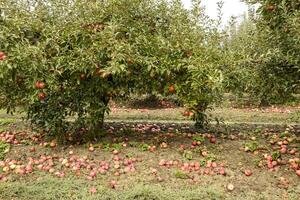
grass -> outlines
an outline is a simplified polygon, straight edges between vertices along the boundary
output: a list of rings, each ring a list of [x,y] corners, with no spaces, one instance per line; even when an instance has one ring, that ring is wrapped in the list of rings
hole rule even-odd
[[[258,167],[259,162],[263,161],[263,155],[268,154],[277,159],[278,150],[269,144],[269,140],[294,135],[283,133],[285,123],[299,123],[291,120],[294,113],[268,113],[260,111],[252,111],[241,109],[219,108],[212,112],[214,116],[222,117],[225,122],[270,123],[280,124],[280,129],[276,129],[267,136],[263,136],[268,129],[258,128],[254,129],[244,127],[232,130],[229,125],[229,131],[222,134],[216,134],[218,144],[212,144],[201,134],[188,135],[181,132],[172,136],[159,133],[142,133],[133,131],[129,128],[121,130],[115,127],[115,132],[105,137],[95,145],[95,152],[88,152],[88,144],[72,146],[59,146],[53,149],[41,146],[28,139],[23,139],[21,145],[11,145],[10,151],[5,155],[5,159],[11,159],[24,162],[30,157],[37,158],[41,155],[52,156],[62,158],[70,158],[69,151],[73,151],[75,156],[80,157],[87,156],[90,162],[95,163],[102,161],[114,162],[112,153],[114,149],[120,151],[119,157],[137,158],[142,160],[135,164],[136,172],[123,174],[119,176],[114,175],[116,170],[112,167],[107,174],[103,175],[98,174],[95,180],[91,181],[85,179],[89,171],[84,169],[79,176],[55,160],[55,169],[65,171],[67,177],[59,178],[47,172],[36,170],[31,174],[23,176],[12,173],[7,174],[1,171],[3,167],[0,167],[0,175],[3,174],[7,177],[7,181],[0,181],[0,199],[25,200],[48,200],[67,199],[131,200],[177,200],[218,199],[238,200],[243,199],[247,200],[282,199],[297,200],[300,195],[299,179],[288,165],[282,165],[278,171],[270,172],[265,166]],[[134,120],[168,120],[172,122],[190,122],[181,116],[182,108],[175,109],[145,110],[118,109],[113,111],[108,121],[123,120],[127,121]],[[193,171],[187,172],[179,168],[161,166],[157,165],[161,159],[172,160],[177,160],[181,162],[199,162],[204,170],[208,160],[212,160],[224,164],[227,174],[226,176],[216,175],[211,176],[199,174]],[[26,123],[21,122],[22,115],[14,116],[7,115],[0,110],[0,132],[7,130],[17,131],[26,129]],[[283,188],[278,186],[278,181],[281,176],[289,180],[289,187]],[[252,177],[246,177],[243,173],[243,169],[251,169],[253,173]],[[192,141],[198,141],[202,144],[192,150],[190,146]],[[117,189],[111,189],[109,184],[112,179],[117,181]],[[289,148],[299,147],[299,135],[297,140],[293,142]],[[230,182],[236,188],[230,192],[225,188]],[[155,152],[149,152],[148,148],[153,145],[157,146]],[[162,142],[167,142],[168,148],[159,147]],[[286,160],[293,158],[289,154],[281,157]],[[182,152],[178,150],[180,145],[184,145],[186,149]],[[201,155],[201,151],[208,151],[206,158]],[[157,169],[157,175],[150,174],[153,168]],[[36,152],[29,152],[30,147],[36,147]],[[91,186],[97,190],[93,195],[90,191]],[[126,148],[122,145],[125,140],[127,144]],[[245,147],[249,148],[249,152],[244,152]],[[295,157],[300,156],[298,151]],[[236,139],[231,139],[233,134]]]
[[[230,124],[237,123],[260,124],[300,124],[300,120],[299,115],[300,110],[295,108],[288,112],[266,112],[263,110],[254,110],[238,108],[222,107],[224,108],[216,108],[208,113],[213,122],[217,118],[221,122]],[[189,123],[193,123],[189,119],[183,116],[184,108],[176,108],[154,109],[142,109],[120,108],[113,108],[110,114],[106,117],[106,121],[159,121],[166,122]],[[23,113],[19,113],[15,115],[11,115],[7,114],[4,110],[0,110],[0,126],[3,125],[20,122],[24,115]]]
[[[220,199],[224,197],[223,193],[218,191],[218,189],[213,187],[209,187],[205,189],[195,188],[186,189],[186,188],[175,190],[161,186],[160,184],[144,185],[146,184],[138,184],[129,189],[121,191],[116,191],[109,189],[105,186],[97,184],[92,184],[84,180],[80,180],[74,177],[69,177],[65,179],[58,179],[45,175],[42,179],[38,179],[33,182],[32,180],[28,182],[25,180],[14,183],[5,183],[0,185],[0,196],[4,199],[17,199],[28,200],[32,199],[39,200],[60,200],[58,199],[66,200],[70,199],[71,200],[81,199],[90,200],[134,200],[132,199],[141,200],[168,200],[173,199],[184,200],[188,199],[192,200],[202,200]],[[94,194],[90,194],[88,187],[94,185],[98,192]]]
[[[153,133],[153,135],[137,133],[132,133],[128,137],[128,142],[136,145],[124,147],[119,143],[127,136],[115,134],[104,137],[102,144],[98,143],[94,145],[96,149],[95,153],[87,151],[88,145],[64,146],[57,147],[53,149],[26,142],[20,145],[12,145],[11,151],[6,155],[6,159],[14,159],[20,161],[26,161],[28,157],[37,158],[41,155],[53,156],[58,157],[55,163],[56,170],[64,170],[67,177],[59,178],[47,172],[36,170],[31,174],[24,176],[20,176],[10,172],[7,182],[0,182],[0,199],[7,199],[26,200],[33,199],[37,200],[76,199],[113,199],[161,200],[171,200],[222,199],[235,200],[243,199],[247,200],[256,199],[297,199],[300,194],[299,178],[289,169],[288,165],[284,165],[276,172],[271,172],[264,167],[257,167],[257,162],[261,161],[265,153],[273,155],[275,151],[268,141],[272,136],[266,138],[261,134],[267,131],[262,129],[247,132],[237,135],[235,140],[219,135],[217,139],[217,144],[211,144],[208,139],[201,139],[202,143],[199,147],[209,153],[205,159],[200,153],[188,148],[195,138],[203,138],[199,133],[192,136],[181,134],[170,136],[166,134]],[[77,177],[73,171],[59,164],[58,158],[70,158],[69,153],[72,149],[74,155],[80,158],[86,156],[90,162],[97,163],[104,160],[112,163],[114,155],[110,152],[117,147],[120,152],[119,158],[134,157],[141,160],[135,164],[137,172],[122,174],[118,176],[114,175],[114,167],[105,175],[98,174],[95,180],[90,181],[85,178],[89,171],[84,169]],[[227,172],[227,176],[215,175],[211,176],[205,175],[199,175],[195,172],[183,171],[176,167],[157,166],[161,159],[172,160],[177,160],[181,162],[199,162],[205,165],[200,168],[205,169],[206,161],[212,156],[217,163],[223,163]],[[258,154],[241,151],[245,144],[255,143],[250,139],[254,136],[258,139],[254,142],[261,146],[265,146],[264,150],[256,149]],[[287,189],[278,187],[278,177],[286,177],[290,183]],[[146,151],[139,147],[146,142],[157,146],[157,150],[153,152]],[[192,158],[186,158],[184,154],[178,151],[180,144],[184,145],[192,156]],[[245,168],[253,170],[253,176],[249,177],[244,176],[242,172]],[[109,184],[112,179],[117,181],[117,189],[111,189]],[[231,192],[227,191],[226,187],[231,182],[236,188]],[[161,141],[168,142],[168,148],[160,148]],[[157,175],[151,175],[151,168],[157,168]],[[92,195],[89,191],[92,186],[98,191]],[[31,146],[36,147],[36,152],[28,151]],[[288,160],[291,156],[285,154],[284,159]],[[294,141],[291,145],[298,145]],[[107,144],[110,148],[106,149]],[[296,157],[300,155],[298,152]]]
[[[217,108],[209,113],[212,119],[217,118],[222,122],[229,123],[246,123],[269,124],[287,124],[300,123],[299,118],[296,118],[296,112],[286,113],[266,112],[257,110],[257,111],[243,109],[229,108]],[[107,120],[112,121],[117,120],[132,121],[130,120],[145,121],[163,121],[186,122],[192,122],[186,118],[182,116],[184,109],[182,108],[172,108],[170,109],[113,109],[109,116],[107,116]]]

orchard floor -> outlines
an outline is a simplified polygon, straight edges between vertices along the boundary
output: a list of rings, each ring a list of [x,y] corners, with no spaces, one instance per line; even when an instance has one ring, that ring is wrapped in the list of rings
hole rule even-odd
[[[300,148],[300,127],[296,125],[292,126],[285,125],[290,121],[278,123],[281,116],[287,119],[293,119],[293,113],[279,114],[275,121],[271,120],[262,121],[260,126],[252,124],[215,126],[211,131],[197,132],[190,127],[190,122],[177,118],[179,123],[120,123],[107,123],[107,130],[111,134],[92,144],[56,146],[52,147],[41,137],[16,118],[7,116],[3,114],[0,123],[1,128],[0,141],[11,144],[3,162],[0,161],[0,199],[33,200],[62,199],[117,199],[158,200],[234,199],[267,199],[293,199],[298,200],[300,195],[300,177],[295,173],[299,168]],[[153,111],[137,110],[133,112],[149,117],[141,120],[158,119],[145,113]],[[114,111],[109,121],[117,120],[117,115]],[[256,115],[260,116],[267,112],[261,112]],[[129,120],[120,116],[119,120]]]

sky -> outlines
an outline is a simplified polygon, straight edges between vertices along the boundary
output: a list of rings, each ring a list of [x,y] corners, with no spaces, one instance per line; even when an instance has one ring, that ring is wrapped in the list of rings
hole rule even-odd
[[[245,3],[241,2],[238,0],[222,0],[224,1],[223,12],[224,16],[223,23],[226,24],[228,20],[229,20],[231,16],[236,16],[238,17],[243,15],[246,10],[247,12],[247,6]],[[206,13],[211,17],[216,18],[217,16],[217,4],[218,0],[202,0],[202,5],[206,7]],[[187,8],[191,6],[191,0],[182,0],[184,4]]]

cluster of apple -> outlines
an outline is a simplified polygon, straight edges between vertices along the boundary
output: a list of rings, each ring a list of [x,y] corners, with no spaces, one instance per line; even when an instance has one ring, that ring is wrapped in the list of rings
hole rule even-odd
[[[50,173],[60,178],[64,178],[66,171],[70,171],[74,173],[78,176],[84,174],[88,180],[94,180],[98,174],[103,175],[109,172],[113,173],[115,176],[119,176],[123,174],[136,171],[135,163],[143,160],[136,158],[122,158],[118,156],[115,152],[111,152],[114,156],[111,162],[105,161],[98,161],[92,160],[85,156],[81,157],[75,156],[73,151],[69,151],[69,158],[60,157],[56,155],[51,156],[41,155],[38,158],[30,157],[27,158],[27,162],[8,159],[4,161],[0,161],[0,166],[2,169],[3,175],[1,175],[1,179],[4,179],[5,175],[12,173],[23,175],[29,174],[35,171],[42,171]],[[28,149],[31,152],[35,152],[35,146]]]
[[[35,84],[35,88],[39,90],[43,90],[44,89],[46,85],[45,83],[41,81],[37,81]],[[42,91],[38,93],[38,97],[40,101],[44,101],[46,98],[46,94]]]
[[[12,144],[16,144],[16,145],[21,143],[17,138],[18,133],[14,132],[1,132],[0,135],[0,141],[1,141]]]
[[[226,172],[223,163],[217,164],[217,162],[209,161],[206,162],[206,166],[202,168],[200,162],[181,162],[177,160],[169,160],[161,159],[158,164],[159,166],[164,167],[170,168],[172,167],[176,167],[183,171],[188,172],[194,172],[192,171],[198,172],[199,175],[215,175],[217,174],[222,175],[226,175]]]

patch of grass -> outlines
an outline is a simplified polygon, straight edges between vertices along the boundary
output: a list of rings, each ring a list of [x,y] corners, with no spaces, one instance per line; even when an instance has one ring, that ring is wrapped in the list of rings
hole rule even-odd
[[[139,147],[141,150],[142,151],[148,151],[148,150],[150,146],[149,145],[145,143],[141,143],[139,146]]]
[[[6,157],[4,156],[9,152],[10,146],[10,145],[4,142],[0,141],[0,160],[2,160]]]
[[[184,150],[183,155],[184,158],[188,160],[192,160],[193,159],[193,155],[192,151]]]
[[[168,187],[164,187],[158,184],[149,185],[139,184],[134,185],[128,189],[120,189],[114,190],[110,189],[103,184],[93,183],[71,177],[63,179],[60,179],[49,176],[44,176],[43,179],[39,178],[35,180],[24,180],[16,182],[5,182],[0,184],[0,199],[37,200],[111,200],[183,200],[203,200],[224,199],[225,195],[223,191],[218,188],[215,188],[210,186],[199,188],[188,188],[173,189]],[[96,188],[97,192],[90,195],[89,188],[93,186]]]
[[[272,160],[276,160],[280,158],[281,157],[281,153],[278,151],[274,151],[276,152],[273,152],[271,156],[272,156]]]
[[[185,172],[184,172],[180,170],[175,170],[174,174],[175,178],[182,179],[189,179],[188,173],[187,175]]]
[[[253,152],[257,150],[259,146],[260,145],[256,142],[252,141],[253,142],[249,142],[245,143],[244,147],[245,145],[245,151],[248,151]]]
[[[204,142],[205,140],[203,136],[195,136],[191,139],[194,141],[199,142]]]
[[[290,113],[270,112],[266,112],[258,110],[248,110],[236,108],[228,108],[216,108],[208,114],[212,115],[212,119],[216,118],[221,119],[226,123],[271,123],[282,124],[295,123],[299,123],[300,121],[297,114],[294,114],[300,111],[295,111]],[[109,120],[149,120],[158,121],[162,120],[169,121],[191,121],[182,115],[184,108],[169,108],[167,109],[153,109],[149,110],[129,109],[117,109],[113,110],[107,118]]]

